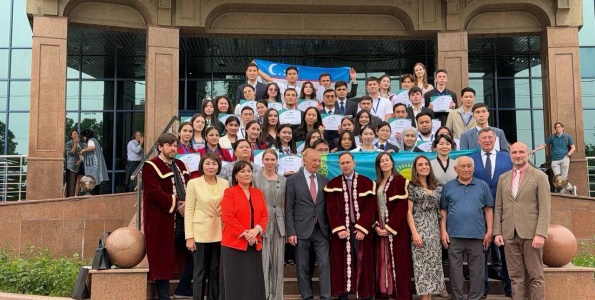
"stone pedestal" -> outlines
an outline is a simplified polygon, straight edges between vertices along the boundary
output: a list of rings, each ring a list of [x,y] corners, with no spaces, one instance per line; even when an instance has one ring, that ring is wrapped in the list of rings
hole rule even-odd
[[[595,269],[589,268],[577,267],[570,264],[566,266],[558,268],[550,268],[546,267],[544,270],[546,299],[551,300],[588,300],[595,299],[595,290],[594,273]]]
[[[131,269],[112,269],[97,271],[99,270],[89,270],[89,276],[91,276],[91,299],[94,300],[98,299],[105,300],[137,299],[144,300],[147,298],[147,280],[148,268],[135,268]]]
[[[584,133],[579,55],[578,27],[548,27],[541,35],[541,61],[543,82],[544,122],[546,137],[555,132],[553,128],[556,122],[562,122],[565,127],[565,132],[571,135],[577,148],[572,157],[568,177],[570,182],[578,187],[578,195],[588,196],[588,188],[587,163],[585,159]],[[549,146],[547,149],[548,161],[551,160]]]
[[[468,75],[468,39],[467,32],[463,31],[454,31],[452,32],[439,32],[437,35],[437,52],[436,57],[437,69],[446,69],[448,73],[448,80],[446,87],[456,93],[458,98],[460,98],[460,91],[469,84]],[[459,106],[462,105],[462,101],[458,101]]]
[[[147,33],[146,74],[145,133],[145,151],[149,150],[157,139],[173,116],[178,114],[179,58],[179,29],[153,26],[148,26]]]
[[[67,35],[68,19],[63,17],[56,17],[33,15],[33,32],[31,74],[30,121],[28,169],[27,200],[34,200],[62,198],[65,135],[66,79],[67,53]]]

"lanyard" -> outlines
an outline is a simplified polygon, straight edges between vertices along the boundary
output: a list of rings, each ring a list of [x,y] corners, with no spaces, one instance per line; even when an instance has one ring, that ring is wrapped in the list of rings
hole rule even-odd
[[[245,132],[243,128],[240,128],[241,133],[242,135],[242,139],[245,139],[246,137]]]
[[[463,122],[466,128],[472,119],[472,115],[471,114],[466,122],[463,116],[463,113],[460,113],[460,117]]]
[[[213,152],[219,156],[221,157],[221,154],[219,152],[219,148],[218,148],[214,151],[210,150],[210,147],[206,146],[206,151],[204,152],[208,153],[209,151]]]
[[[189,154],[190,152],[190,145],[189,143],[188,147],[185,147],[183,143],[180,143],[180,147],[181,146],[184,153],[185,154]]]
[[[376,105],[376,106],[375,110],[373,107],[373,110],[374,114],[377,114],[378,106],[379,108],[380,100],[381,100],[379,96],[377,99],[378,101]]]
[[[420,140],[428,142],[427,141],[429,140],[426,140],[424,136],[420,133],[418,133],[418,136]],[[432,133],[430,137],[429,142],[432,142],[434,139],[434,133]]]

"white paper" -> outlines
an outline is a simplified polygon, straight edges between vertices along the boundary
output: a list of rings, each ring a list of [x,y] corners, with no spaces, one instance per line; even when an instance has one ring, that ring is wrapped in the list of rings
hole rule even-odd
[[[310,107],[317,107],[318,105],[318,101],[314,100],[299,100],[297,106],[298,109],[302,111],[304,111]]]
[[[271,108],[276,110],[279,111],[283,109],[283,104],[279,102],[268,102],[268,108]]]
[[[258,150],[254,151],[254,159],[253,163],[256,165],[260,166],[260,167],[264,168],[264,165],[262,161],[264,152],[264,150]]]
[[[442,125],[440,120],[438,119],[432,119],[432,132],[436,132]]]
[[[402,103],[409,107],[411,106],[411,101],[410,103],[408,92],[409,94],[409,90],[399,90],[393,98],[392,100],[392,104],[393,106],[398,103]]]
[[[431,152],[432,144],[432,142],[420,141],[417,142],[417,147],[421,149],[422,151],[427,152]]]
[[[304,141],[299,141],[297,142],[296,143],[296,149],[297,153],[301,153],[304,149],[305,148],[305,144]]]
[[[279,123],[282,124],[288,124],[297,125],[301,124],[301,114],[302,114],[301,110],[291,109],[287,109],[279,111]]]
[[[239,116],[237,116],[233,114],[220,114],[218,117],[219,122],[223,124],[225,124],[226,121],[229,117],[234,116],[238,117],[239,120]]]
[[[241,115],[241,113],[242,109],[247,106],[252,108],[255,114],[256,114],[257,110],[256,109],[256,105],[257,101],[247,100],[241,100],[240,103],[239,111]]]
[[[341,123],[343,116],[342,114],[321,114],[322,120],[325,130],[338,130],[339,127]]]
[[[187,154],[176,157],[187,165],[190,172],[194,172],[199,170],[198,169],[200,161],[200,154],[196,153],[191,153],[193,154]]]
[[[442,96],[435,96],[431,97],[432,109],[435,112],[449,112],[451,111],[450,107],[450,103],[453,101],[451,95],[444,95]]]
[[[302,157],[294,155],[280,155],[280,157],[278,163],[278,174],[281,175],[285,174],[285,173],[290,171],[297,172],[303,165],[303,161]]]
[[[395,136],[396,132],[401,133],[407,127],[411,127],[412,121],[411,119],[402,119],[393,118],[389,119],[389,124],[391,128],[391,136]]]

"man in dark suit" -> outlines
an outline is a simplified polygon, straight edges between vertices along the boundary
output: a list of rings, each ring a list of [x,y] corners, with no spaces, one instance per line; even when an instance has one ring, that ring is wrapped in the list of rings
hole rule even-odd
[[[328,89],[324,91],[323,98],[324,107],[319,110],[320,114],[343,114],[338,107],[337,109],[337,101],[336,91],[332,89]],[[338,128],[325,128],[324,133],[324,139],[330,143],[336,138],[338,138],[339,134],[338,132]]]
[[[258,67],[255,63],[251,63],[246,67],[246,71],[245,73],[247,78],[247,82],[239,86],[236,91],[236,105],[243,99],[242,91],[244,87],[249,84],[254,87],[255,91],[255,100],[263,99],[266,93],[267,85],[264,84],[257,81],[257,77],[259,73]]]
[[[298,285],[302,299],[309,300],[314,299],[311,284],[313,270],[310,269],[310,251],[314,250],[319,269],[318,273],[320,288],[320,299],[330,299],[331,295],[330,268],[330,259],[329,224],[326,212],[326,204],[324,188],[328,182],[327,177],[317,174],[321,160],[320,153],[313,149],[307,149],[302,153],[304,166],[296,173],[290,176],[287,180],[285,213],[287,234],[289,243],[296,246],[296,253]]]
[[[478,142],[481,147],[481,151],[470,156],[474,162],[475,167],[473,176],[485,182],[489,185],[492,195],[495,200],[500,175],[510,171],[513,167],[510,156],[507,152],[500,152],[495,149],[496,138],[496,134],[493,128],[485,127],[479,130],[478,137]],[[491,269],[497,273],[501,273],[505,283],[504,291],[507,296],[511,296],[511,282],[508,273],[503,247],[497,247],[493,241],[485,254],[484,297],[489,293],[488,276],[488,268],[487,264],[490,251],[492,255]]]
[[[476,128],[473,128],[462,133],[460,137],[460,149],[471,149],[480,148],[480,144],[478,141],[478,133],[482,128],[489,127],[488,120],[489,118],[489,113],[488,106],[484,103],[477,103],[473,105],[472,110],[473,117],[477,124]],[[509,152],[509,147],[504,133],[500,128],[491,127],[496,135],[495,149],[499,151]]]
[[[430,109],[421,105],[422,95],[422,91],[419,87],[415,86],[410,89],[408,93],[409,99],[412,105],[406,109],[408,119],[411,119],[412,127],[416,127],[416,116],[420,113],[426,113],[430,115],[433,120],[434,116],[434,112]]]
[[[360,98],[359,105],[359,107],[358,114],[360,110],[365,110],[369,112],[371,117],[369,125],[374,131],[380,123],[384,121],[383,120],[371,114],[372,104],[372,99],[369,95],[365,95]],[[356,123],[359,120],[355,119]],[[354,133],[356,135],[360,133]],[[356,126],[357,128],[357,123]]]
[[[337,111],[345,115],[355,117],[356,113],[357,115],[358,107],[357,102],[347,98],[352,95],[352,98],[356,96],[357,87],[356,83],[352,84],[351,92],[348,96],[348,84],[344,81],[337,81],[335,84],[335,89],[337,96],[337,100],[335,103],[335,107]]]
[[[425,107],[432,109],[431,98],[435,96],[451,96],[452,100],[450,104],[450,108],[452,109],[457,107],[457,93],[450,90],[446,88],[446,84],[448,80],[447,71],[444,69],[440,69],[436,71],[435,82],[436,80],[436,87],[432,90],[428,91],[424,96],[425,103]],[[448,117],[449,112],[436,112],[436,117],[440,119],[443,127],[445,125]]]

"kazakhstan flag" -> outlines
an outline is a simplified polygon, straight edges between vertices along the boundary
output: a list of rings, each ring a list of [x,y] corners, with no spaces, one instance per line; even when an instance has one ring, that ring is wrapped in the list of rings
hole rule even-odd
[[[432,160],[436,158],[437,154],[436,152],[421,153],[422,152],[402,152],[400,153],[391,153],[391,155],[394,160],[397,171],[403,176],[409,180],[411,179],[411,171],[413,160],[419,155],[425,155],[428,159]],[[356,172],[369,178],[375,180],[376,176],[375,167],[375,159],[380,152],[352,152],[356,162]],[[321,165],[318,173],[327,177],[330,179],[335,177],[341,175],[338,159],[340,153],[330,153],[321,155]],[[469,156],[481,150],[477,149],[469,149],[456,151],[452,151],[449,156],[451,159],[455,159],[461,156]]]

